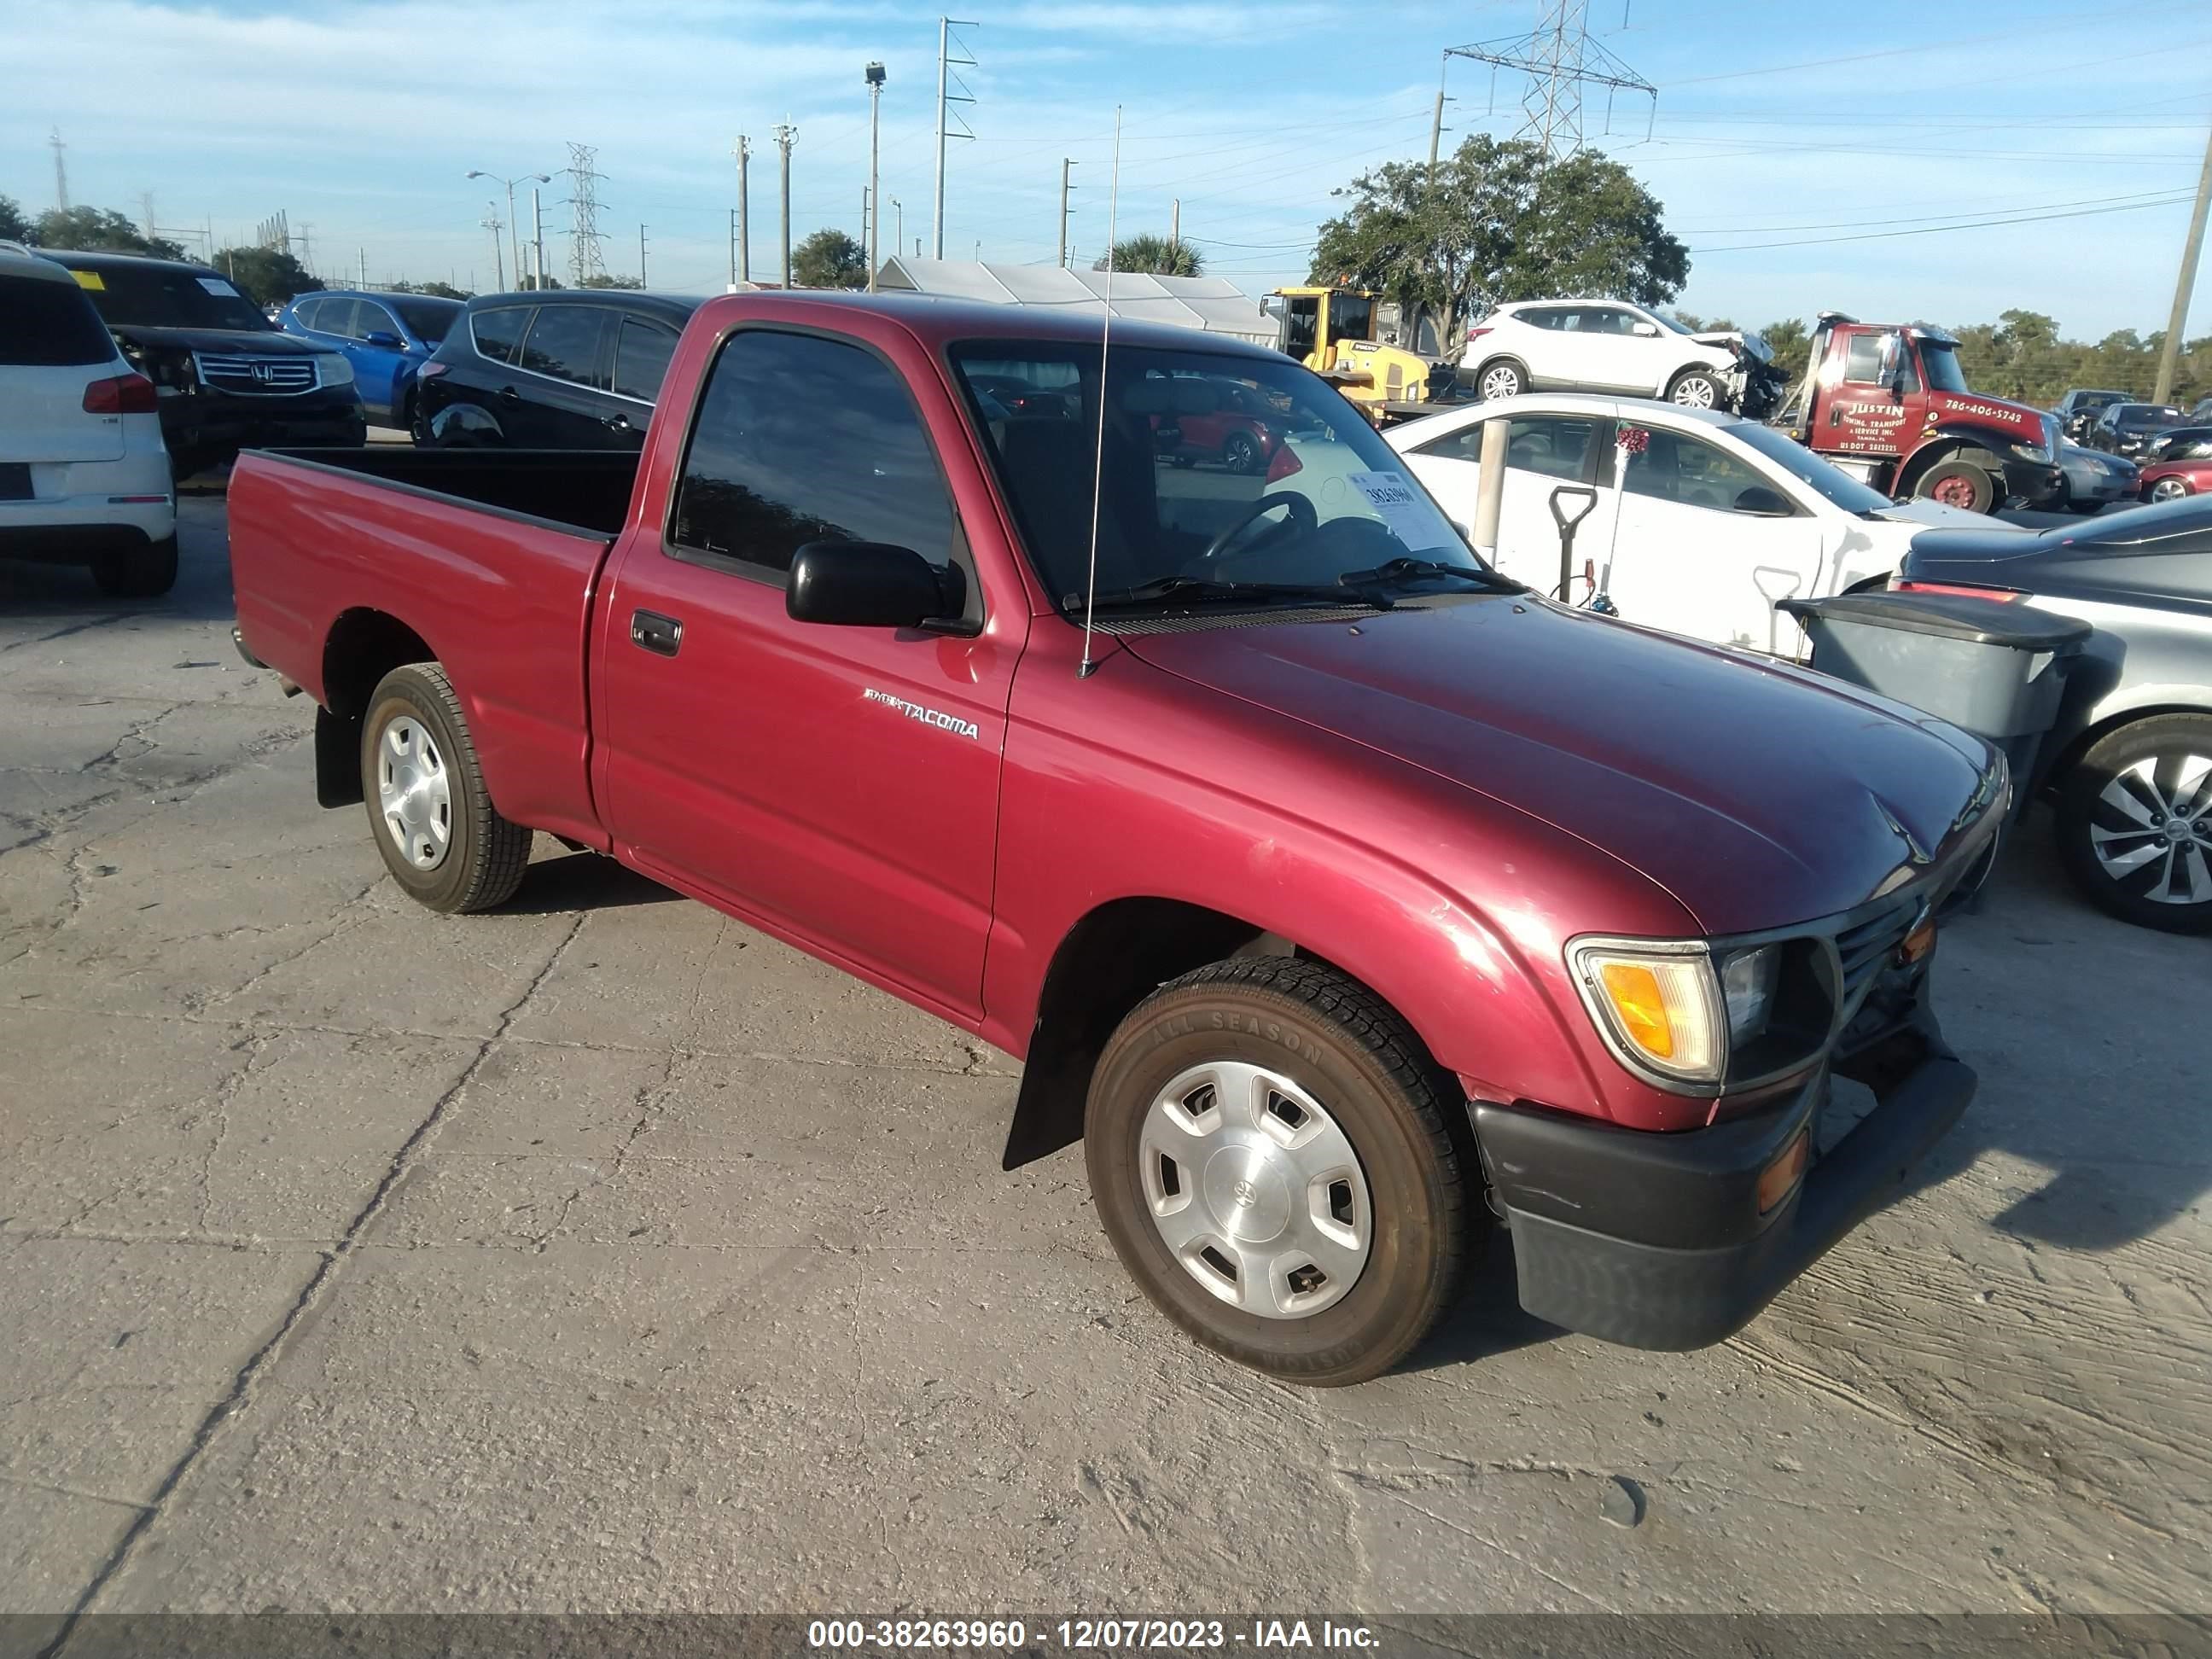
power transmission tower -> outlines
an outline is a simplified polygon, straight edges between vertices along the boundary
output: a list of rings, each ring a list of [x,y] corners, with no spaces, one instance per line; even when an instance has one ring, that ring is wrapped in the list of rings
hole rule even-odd
[[[64,154],[67,146],[56,128],[52,130],[48,143],[54,157],[55,184],[58,209],[64,213],[70,210],[70,204]]]
[[[595,170],[596,147],[571,142],[568,146],[571,160],[568,172],[572,194],[567,204],[572,210],[570,264],[572,286],[581,288],[604,281],[605,272],[600,245],[604,236],[596,228],[596,184],[605,177]]]
[[[945,198],[946,147],[948,137],[974,138],[963,118],[948,112],[951,103],[975,103],[975,100],[951,69],[954,64],[975,67],[975,61],[969,56],[952,57],[951,29],[956,27],[979,27],[975,23],[940,16],[940,39],[939,57],[936,134],[937,145],[932,258],[944,258]],[[961,121],[961,131],[947,132],[947,118]],[[948,91],[948,81],[959,84],[961,90],[957,94]]]
[[[732,282],[750,283],[749,240],[749,222],[747,210],[747,191],[750,150],[749,138],[741,134],[732,149],[738,164],[738,189],[734,234],[736,250]]]
[[[1527,35],[1449,48],[1445,55],[1489,64],[1496,69],[1519,70],[1528,77],[1522,100],[1524,118],[1516,137],[1535,144],[1547,161],[1569,157],[1583,148],[1584,93],[1587,87],[1606,89],[1607,130],[1613,94],[1627,90],[1648,97],[1656,115],[1656,88],[1606,47],[1589,37],[1588,0],[1540,0],[1537,27]]]
[[[781,284],[786,290],[792,287],[790,218],[790,161],[792,146],[797,136],[797,128],[787,123],[777,125],[774,131],[774,139],[780,151],[781,179]]]

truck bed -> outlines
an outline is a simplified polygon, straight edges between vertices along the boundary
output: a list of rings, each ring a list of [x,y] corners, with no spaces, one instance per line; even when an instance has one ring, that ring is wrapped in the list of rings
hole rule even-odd
[[[631,498],[641,453],[629,450],[511,450],[488,448],[420,449],[396,445],[372,445],[362,447],[275,449],[266,452],[300,463],[362,475],[392,485],[504,513],[514,514],[610,538],[619,532]]]

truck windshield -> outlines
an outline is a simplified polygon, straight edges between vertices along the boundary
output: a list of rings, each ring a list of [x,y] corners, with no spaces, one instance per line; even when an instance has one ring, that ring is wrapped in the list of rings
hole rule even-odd
[[[1373,329],[1373,301],[1364,295],[1340,291],[1330,295],[1329,344],[1345,339],[1364,341],[1370,337]]]
[[[1923,338],[1921,342],[1921,357],[1928,385],[1933,390],[1955,393],[1967,393],[1971,390],[1960,367],[1954,348]]]
[[[274,325],[227,280],[210,271],[181,265],[117,265],[79,273],[104,321],[111,326],[173,327],[275,332]]]
[[[1370,423],[1314,374],[1286,359],[1145,347],[1110,348],[1101,457],[1099,346],[1076,342],[1015,340],[957,344],[951,360],[1032,561],[1056,601],[1078,602],[1087,587],[1095,477],[1103,481],[1097,503],[1097,589],[1104,594],[1187,578],[1191,581],[1334,587],[1340,579],[1408,557],[1480,573],[1485,568]],[[1009,382],[1048,395],[1008,398]]]
[[[1784,434],[1757,422],[1743,421],[1726,428],[1729,434],[1758,451],[1765,458],[1808,486],[1830,502],[1849,513],[1863,515],[1878,513],[1894,505],[1889,498],[1849,475]]]

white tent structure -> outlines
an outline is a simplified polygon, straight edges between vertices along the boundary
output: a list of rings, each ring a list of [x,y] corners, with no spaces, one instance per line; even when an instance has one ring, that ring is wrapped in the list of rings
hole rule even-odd
[[[1058,266],[896,258],[887,260],[878,274],[878,289],[1013,305],[1088,308],[1097,313],[1109,300],[1115,319],[1164,324],[1222,334],[1270,347],[1276,342],[1276,324],[1255,300],[1224,278],[1163,276],[1143,273],[1072,270]]]

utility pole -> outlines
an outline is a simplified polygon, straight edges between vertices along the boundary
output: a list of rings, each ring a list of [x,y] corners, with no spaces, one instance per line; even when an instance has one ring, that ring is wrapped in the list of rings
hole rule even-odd
[[[932,257],[941,259],[944,256],[946,145],[949,136],[972,139],[972,132],[947,133],[948,106],[951,103],[975,103],[974,96],[964,92],[954,94],[948,90],[948,81],[958,78],[951,75],[951,64],[975,66],[975,60],[969,57],[951,58],[950,30],[954,27],[977,27],[975,23],[940,16],[940,39],[939,53],[936,133],[936,161]]]
[[[647,286],[647,225],[641,222],[639,228],[640,266],[640,284],[641,289]]]
[[[2169,401],[2207,223],[2208,205],[2212,205],[2212,134],[2209,134],[2206,153],[2196,194],[2190,229],[2178,277],[2174,300],[2160,353],[2152,401],[2161,405]]]
[[[792,287],[790,216],[790,151],[797,135],[796,127],[786,122],[775,128],[774,137],[780,149],[781,202],[781,286],[787,290]]]
[[[733,208],[730,210],[728,234],[729,289],[734,292],[738,281],[737,246],[737,210]]]
[[[738,205],[736,210],[735,233],[737,252],[734,281],[750,283],[749,242],[749,223],[747,213],[747,185],[750,150],[748,137],[739,135],[732,152],[737,161],[738,174]]]
[[[1174,198],[1171,203],[1170,232],[1170,240],[1171,255],[1180,246],[1180,198]]]
[[[892,198],[890,201],[895,214],[895,235],[893,246],[894,257],[897,256],[904,247],[902,205],[899,198]]]
[[[1060,186],[1057,264],[1063,268],[1068,266],[1068,222],[1071,210],[1070,193],[1073,186],[1071,182],[1071,170],[1074,164],[1070,158],[1063,158]]]
[[[57,204],[58,210],[65,213],[70,210],[70,204],[64,154],[67,146],[56,128],[52,130],[48,143],[53,153]]]
[[[505,291],[504,249],[501,236],[503,227],[495,201],[487,204],[487,212],[479,223],[490,233],[495,263],[495,291]]]
[[[366,272],[366,260],[365,246],[358,246],[357,250],[358,287],[366,290],[368,285]]]
[[[154,240],[155,234],[155,217],[153,192],[149,191],[141,191],[141,200],[143,233],[149,242]]]
[[[533,214],[533,285],[535,289],[542,291],[546,288],[541,191],[534,186],[532,194]]]
[[[878,145],[880,97],[885,80],[885,69],[880,62],[870,61],[864,72],[870,99],[870,141],[868,183],[865,200],[869,208],[866,222],[867,291],[873,294],[878,289],[880,202],[878,175]]]

